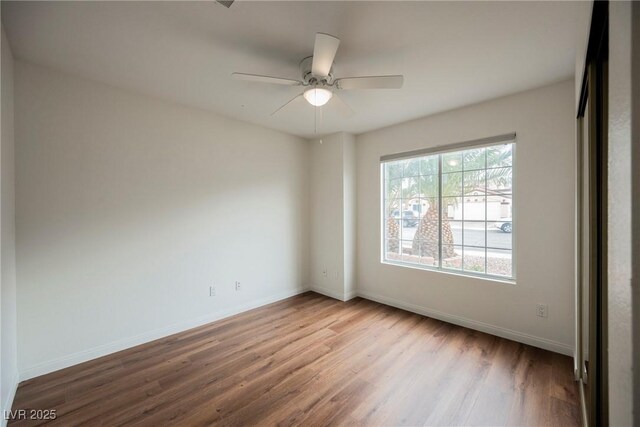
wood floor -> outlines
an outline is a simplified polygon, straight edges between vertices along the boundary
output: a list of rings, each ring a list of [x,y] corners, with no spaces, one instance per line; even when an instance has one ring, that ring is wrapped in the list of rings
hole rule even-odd
[[[13,409],[36,408],[57,410],[57,418],[47,425],[243,425],[472,425],[579,425],[577,388],[572,379],[572,361],[567,357],[358,298],[344,303],[313,293],[307,293],[280,302],[47,375],[23,382],[18,389]],[[10,425],[36,425],[34,421],[13,421]]]

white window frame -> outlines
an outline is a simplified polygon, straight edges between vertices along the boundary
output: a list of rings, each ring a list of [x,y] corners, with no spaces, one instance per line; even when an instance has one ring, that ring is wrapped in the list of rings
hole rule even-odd
[[[516,161],[516,133],[510,133],[502,135],[470,141],[394,154],[385,155],[380,157],[380,220],[381,230],[380,249],[381,263],[391,265],[455,275],[472,277],[512,284],[516,283],[516,201],[516,172],[517,168]],[[438,155],[438,188],[439,224],[442,220],[442,154],[460,152],[470,149],[491,147],[507,144],[512,144],[512,191],[511,195],[512,201],[511,207],[512,219],[511,270],[512,276],[508,276],[486,273],[487,258],[487,239],[486,224],[493,221],[488,221],[485,214],[485,272],[476,272],[468,270],[449,268],[442,265],[442,256],[439,257],[437,266],[431,266],[397,260],[386,259],[386,225],[387,217],[385,212],[386,194],[385,164],[396,161]],[[438,250],[442,253],[442,232],[440,224]],[[399,206],[401,216],[403,206]],[[399,239],[399,244],[402,245],[402,239]],[[485,212],[487,200],[485,197]],[[464,223],[464,218],[460,221]],[[462,197],[464,202],[464,193]]]

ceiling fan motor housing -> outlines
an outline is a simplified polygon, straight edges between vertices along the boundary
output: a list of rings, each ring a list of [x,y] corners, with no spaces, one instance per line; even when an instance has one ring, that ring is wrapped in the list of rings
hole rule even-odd
[[[301,74],[301,78],[305,85],[329,85],[333,84],[334,80],[334,72],[333,63],[330,71],[328,76],[319,77],[314,75],[312,72],[313,55],[305,58],[301,61],[299,66]]]

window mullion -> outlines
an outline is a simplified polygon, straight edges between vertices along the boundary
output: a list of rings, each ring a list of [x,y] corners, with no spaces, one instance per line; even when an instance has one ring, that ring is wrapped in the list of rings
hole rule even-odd
[[[463,151],[461,162],[461,171],[462,169],[461,176],[461,192],[462,190],[461,199],[461,208],[462,212],[461,223],[462,227],[461,232],[461,242],[462,246],[461,247],[462,257],[460,267],[461,271],[465,269],[464,263],[465,251],[464,243],[465,227],[465,182],[464,155]]]
[[[488,230],[487,232],[488,224],[488,187],[487,180],[488,174],[487,163],[488,159],[486,149],[485,151],[485,157],[484,184],[484,210],[485,212],[484,217],[485,221],[484,226],[484,232],[485,236],[484,240],[485,244],[484,253],[485,253],[484,262],[484,270],[485,274],[488,274],[488,252],[487,248],[488,244]]]
[[[442,155],[438,155],[438,268],[442,270],[442,214],[443,210],[442,199]]]

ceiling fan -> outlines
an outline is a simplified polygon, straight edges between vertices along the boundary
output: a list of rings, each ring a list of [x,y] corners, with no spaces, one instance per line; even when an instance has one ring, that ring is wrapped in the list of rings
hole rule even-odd
[[[402,87],[404,79],[403,75],[367,76],[357,77],[335,78],[333,71],[334,59],[340,42],[339,38],[323,33],[316,33],[313,55],[305,58],[300,62],[301,79],[292,79],[234,72],[232,76],[237,79],[255,82],[294,86],[302,86],[306,89],[270,114],[275,114],[300,97],[304,97],[312,106],[317,107],[323,106],[332,99],[346,107],[347,111],[353,112],[335,92],[342,90],[367,89],[397,89]]]

